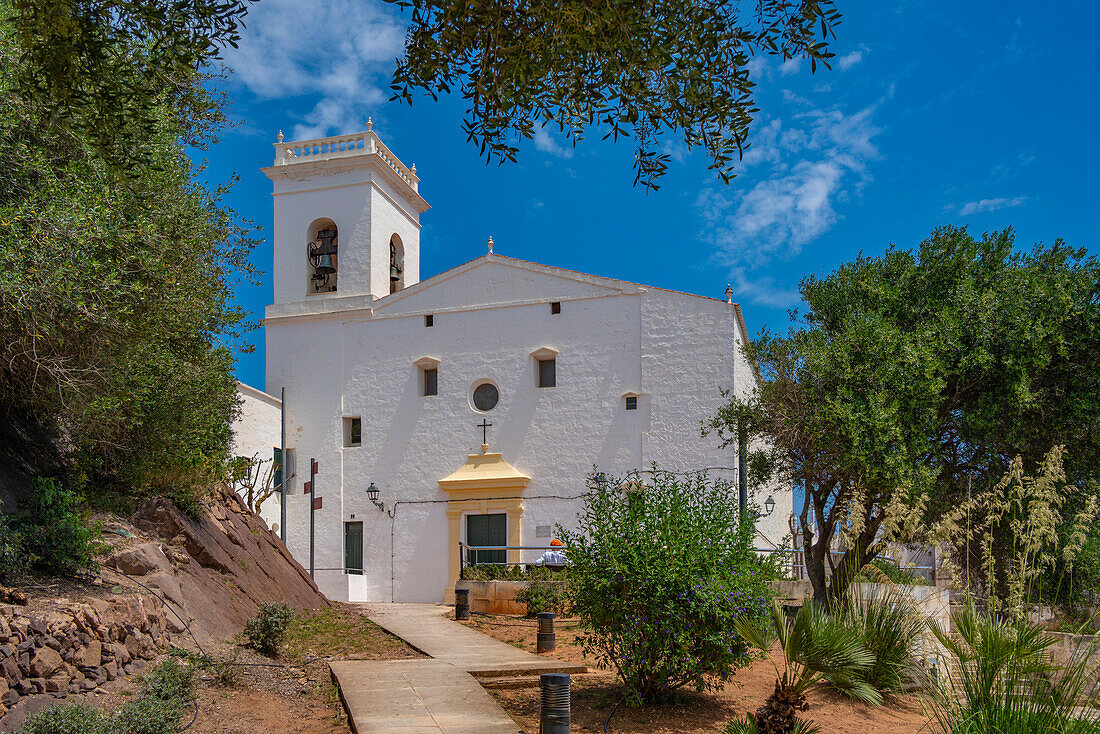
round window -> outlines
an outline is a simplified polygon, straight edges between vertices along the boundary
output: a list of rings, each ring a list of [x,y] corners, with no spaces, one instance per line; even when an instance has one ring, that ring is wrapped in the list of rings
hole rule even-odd
[[[490,383],[484,383],[479,385],[474,389],[473,396],[473,404],[479,410],[485,412],[491,411],[497,405],[499,398],[499,393],[497,387]]]

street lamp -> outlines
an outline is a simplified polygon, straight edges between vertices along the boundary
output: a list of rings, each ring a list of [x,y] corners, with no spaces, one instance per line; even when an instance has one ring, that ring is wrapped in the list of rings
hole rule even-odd
[[[764,506],[766,511],[765,516],[770,516],[773,512],[775,508],[776,503],[773,496],[769,495],[765,501]]]

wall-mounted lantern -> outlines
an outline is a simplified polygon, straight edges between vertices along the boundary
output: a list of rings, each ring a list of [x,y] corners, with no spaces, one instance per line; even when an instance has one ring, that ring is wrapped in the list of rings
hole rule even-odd
[[[769,495],[764,503],[764,507],[766,511],[764,516],[770,516],[774,511],[776,503],[772,495]]]
[[[372,481],[366,491],[371,502],[381,510],[384,510],[384,503],[378,500],[380,491]]]

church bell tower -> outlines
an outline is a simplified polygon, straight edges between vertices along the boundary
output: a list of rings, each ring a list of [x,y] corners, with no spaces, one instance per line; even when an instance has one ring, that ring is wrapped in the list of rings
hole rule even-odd
[[[355,296],[379,299],[419,281],[419,216],[430,207],[418,192],[416,166],[407,167],[382,143],[369,120],[361,133],[285,143],[281,131],[275,144],[275,164],[262,170],[274,183],[274,304],[279,304]]]

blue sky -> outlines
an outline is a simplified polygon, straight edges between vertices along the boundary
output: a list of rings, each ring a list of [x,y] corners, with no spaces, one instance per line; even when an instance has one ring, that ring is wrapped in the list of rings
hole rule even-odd
[[[377,133],[406,164],[417,164],[422,193],[433,208],[422,217],[422,279],[482,255],[491,233],[501,254],[719,298],[730,282],[750,328],[787,328],[787,309],[798,305],[797,282],[807,274],[824,274],[859,253],[879,254],[891,243],[912,248],[938,224],[967,224],[975,233],[1013,225],[1020,247],[1061,238],[1094,251],[1100,228],[1098,199],[1100,83],[1091,35],[1100,13],[1092,4],[862,2],[837,2],[845,17],[836,38],[834,68],[810,74],[808,64],[765,57],[753,61],[760,112],[754,124],[751,149],[728,187],[707,171],[705,157],[668,141],[674,160],[659,192],[633,187],[632,144],[585,141],[575,151],[548,133],[522,145],[518,164],[487,166],[461,133],[462,99],[417,99],[412,107],[388,101],[388,82],[405,33],[402,17],[381,0],[260,0],[250,12],[240,49],[226,53],[233,118],[240,123],[205,153],[208,180],[218,183],[240,174],[227,203],[271,234],[271,184],[258,170],[271,163],[278,129],[292,139],[359,131],[371,116]],[[239,357],[238,378],[261,388],[264,383],[263,334],[250,334],[257,351]],[[238,301],[258,319],[272,296],[269,276],[257,287],[241,287]],[[256,264],[270,275],[271,247],[265,243],[253,254]]]

